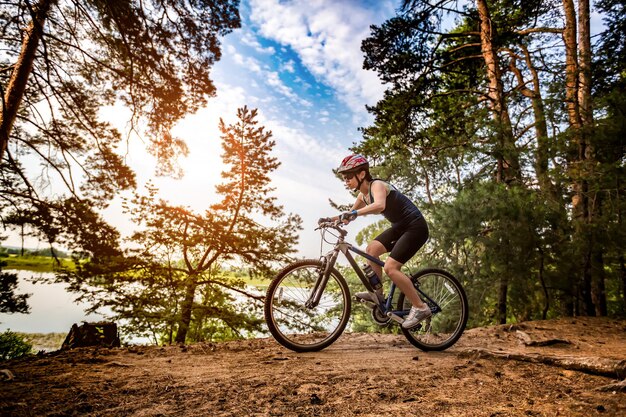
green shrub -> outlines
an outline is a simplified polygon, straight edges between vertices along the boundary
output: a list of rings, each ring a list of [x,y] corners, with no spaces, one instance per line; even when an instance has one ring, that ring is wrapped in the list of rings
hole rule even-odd
[[[5,360],[17,358],[29,354],[32,349],[32,344],[27,341],[24,337],[8,330],[3,333],[0,333],[0,360]]]

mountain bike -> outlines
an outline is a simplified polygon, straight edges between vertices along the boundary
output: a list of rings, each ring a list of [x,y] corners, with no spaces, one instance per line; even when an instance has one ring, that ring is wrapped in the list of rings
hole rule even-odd
[[[322,241],[333,245],[333,249],[318,259],[299,260],[283,268],[269,285],[265,299],[264,314],[267,325],[274,339],[285,347],[297,352],[309,352],[322,350],[335,342],[345,329],[349,320],[351,308],[350,290],[345,279],[335,267],[339,254],[343,254],[364,286],[372,294],[374,290],[363,270],[357,263],[351,253],[355,253],[383,267],[383,262],[345,241],[347,233],[342,222],[322,222],[316,230],[321,230]],[[421,270],[409,276],[421,298],[431,308],[432,316],[411,329],[399,328],[412,345],[425,351],[440,351],[449,348],[461,337],[468,319],[468,304],[465,292],[459,281],[450,273],[440,269],[430,268]],[[369,306],[373,320],[382,326],[394,323],[402,323],[412,305],[400,290],[393,308],[396,285],[392,282],[388,295],[377,304],[371,301],[361,301]],[[329,234],[337,239],[333,242],[326,239]]]

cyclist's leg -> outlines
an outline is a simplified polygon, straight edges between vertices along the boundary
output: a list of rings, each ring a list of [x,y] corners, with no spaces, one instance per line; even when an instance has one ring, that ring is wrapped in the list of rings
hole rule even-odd
[[[413,306],[422,309],[426,308],[426,306],[419,296],[409,277],[401,271],[402,263],[390,257],[385,261],[385,272],[401,291],[405,294],[406,298],[410,301]]]
[[[384,244],[377,240],[372,240],[368,245],[365,250],[367,254],[380,259],[380,256],[390,251],[384,246]],[[368,261],[368,263],[376,273],[382,282],[382,267],[374,262]]]
[[[368,245],[365,250],[367,254],[380,259],[381,255],[390,251],[393,247],[393,244],[399,235],[391,228],[384,231],[371,242]],[[378,296],[378,300],[373,299],[369,292],[359,292],[355,294],[356,298],[377,303],[384,298],[383,289],[377,290]],[[383,280],[382,267],[368,260],[368,263],[379,277],[382,283]]]
[[[385,263],[384,270],[390,278],[406,296],[413,306],[422,309],[426,307],[410,280],[411,279],[400,270],[403,264],[410,260],[425,243],[429,238],[428,227],[425,220],[422,218],[409,226],[402,234],[394,245],[389,257]]]
[[[377,236],[369,244],[366,249],[366,253],[367,253],[379,259],[382,254],[390,252],[393,248],[396,242],[401,235],[397,230],[392,227],[387,229]],[[382,280],[382,267],[372,262],[368,262],[373,269]]]

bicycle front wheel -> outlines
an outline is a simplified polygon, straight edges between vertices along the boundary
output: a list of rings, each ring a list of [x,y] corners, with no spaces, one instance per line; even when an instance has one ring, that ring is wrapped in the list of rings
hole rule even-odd
[[[416,273],[411,279],[415,287],[419,289],[420,297],[433,311],[433,315],[413,329],[402,329],[404,336],[416,347],[425,351],[439,351],[444,350],[453,345],[461,336],[465,328],[468,318],[468,304],[465,292],[459,281],[452,275],[445,271],[437,269],[425,269]],[[398,310],[405,311],[411,309],[411,304],[401,292],[398,301]]]
[[[266,294],[264,310],[267,325],[272,335],[281,345],[298,352],[318,351],[332,344],[341,334],[345,328],[349,319],[351,304],[349,289],[345,279],[334,268],[330,274],[329,279],[318,304],[314,306],[307,305],[317,281],[322,273],[322,262],[318,260],[302,260],[289,265],[278,274],[271,283]]]

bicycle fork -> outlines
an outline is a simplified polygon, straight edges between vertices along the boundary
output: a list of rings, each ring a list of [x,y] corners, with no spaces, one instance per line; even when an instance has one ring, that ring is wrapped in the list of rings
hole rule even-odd
[[[311,309],[316,307],[319,303],[327,284],[332,270],[337,259],[339,251],[334,249],[322,258],[322,265],[314,286],[310,294],[308,299],[305,303],[306,307]]]

